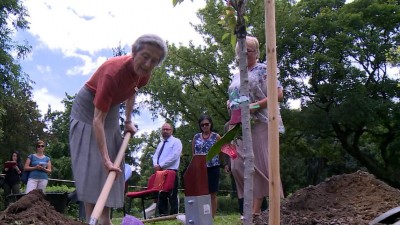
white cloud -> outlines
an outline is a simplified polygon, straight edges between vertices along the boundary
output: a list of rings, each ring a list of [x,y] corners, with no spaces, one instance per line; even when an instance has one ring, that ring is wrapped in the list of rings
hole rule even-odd
[[[30,26],[29,33],[38,40],[35,49],[47,48],[55,52],[61,51],[64,57],[77,58],[81,62],[68,70],[66,75],[91,75],[100,64],[105,61],[105,57],[94,58],[96,54],[103,50],[109,51],[119,45],[123,47],[131,46],[132,42],[141,35],[147,33],[156,33],[168,42],[187,44],[191,40],[198,45],[202,43],[201,37],[188,23],[200,24],[200,20],[195,15],[196,10],[204,6],[206,2],[200,1],[187,1],[173,8],[172,1],[160,0],[117,0],[113,1],[105,0],[39,0],[33,1],[25,0],[24,5],[28,8]]]
[[[78,54],[72,54],[78,58],[80,58],[84,63],[83,65],[79,65],[75,66],[70,69],[67,70],[67,75],[91,75],[101,64],[107,60],[107,58],[102,56],[95,59],[86,55]]]
[[[186,1],[182,4],[174,8],[171,1],[161,0],[116,0],[112,1],[106,0],[40,0],[32,1],[26,0],[24,3],[28,9],[30,16],[29,20],[31,23],[29,31],[50,49],[60,49],[66,55],[72,54],[77,51],[82,51],[92,55],[99,50],[114,47],[121,43],[122,46],[129,45],[140,35],[146,33],[155,33],[167,40],[175,43],[184,42],[188,42],[188,40],[201,41],[199,35],[190,27],[189,22],[199,23],[198,19],[195,15],[195,10],[205,5],[204,1]]]
[[[43,88],[33,91],[33,99],[38,105],[38,107],[42,115],[43,115],[47,112],[48,108],[48,105],[52,105],[51,106],[52,111],[64,111],[64,105],[61,103],[62,99],[56,97],[50,94],[46,88]]]
[[[50,73],[51,71],[51,70],[50,66],[43,66],[39,65],[36,67],[39,72],[44,74],[46,73]]]

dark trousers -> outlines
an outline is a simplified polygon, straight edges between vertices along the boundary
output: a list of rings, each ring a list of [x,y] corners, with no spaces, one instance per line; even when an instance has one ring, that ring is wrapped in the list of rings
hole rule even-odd
[[[22,193],[20,191],[20,183],[16,183],[10,186],[9,184],[5,183],[4,184],[3,188],[4,190],[4,195],[5,203],[5,207],[7,207],[8,206],[10,202],[9,203],[9,198],[7,198],[8,195],[13,194],[18,194]]]
[[[179,181],[178,174],[177,172],[175,179],[173,191],[168,193],[166,192],[161,193],[159,197],[158,206],[159,214],[162,215],[168,215],[177,214],[178,212],[178,185]],[[168,210],[168,202],[170,207],[169,213]]]

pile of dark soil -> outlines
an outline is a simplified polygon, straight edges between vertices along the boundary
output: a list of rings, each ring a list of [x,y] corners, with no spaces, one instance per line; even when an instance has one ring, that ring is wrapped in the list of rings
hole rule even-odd
[[[374,176],[366,172],[358,171],[352,174],[334,176],[315,186],[310,186],[296,192],[292,195],[281,202],[281,224],[286,225],[366,225],[372,220],[391,209],[400,206],[400,191],[375,178]],[[264,211],[262,215],[263,220],[268,224],[268,211]]]
[[[56,211],[45,198],[44,194],[39,190],[35,190],[22,197],[17,201],[9,205],[7,209],[0,214],[0,225],[54,225],[83,225],[84,223],[77,221],[62,214]]]

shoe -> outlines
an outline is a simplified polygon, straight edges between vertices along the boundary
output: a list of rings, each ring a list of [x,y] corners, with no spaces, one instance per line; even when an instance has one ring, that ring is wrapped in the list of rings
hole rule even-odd
[[[178,220],[184,224],[186,224],[186,218],[185,214],[180,214],[176,216],[177,221]]]
[[[240,220],[244,220],[244,216],[242,214],[240,217]]]

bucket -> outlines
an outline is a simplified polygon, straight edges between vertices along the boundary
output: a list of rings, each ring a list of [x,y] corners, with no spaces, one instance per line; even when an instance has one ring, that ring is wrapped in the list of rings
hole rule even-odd
[[[68,196],[68,192],[63,192],[65,193],[45,193],[45,199],[54,207],[56,211],[61,213],[64,214],[66,210],[67,206]]]

